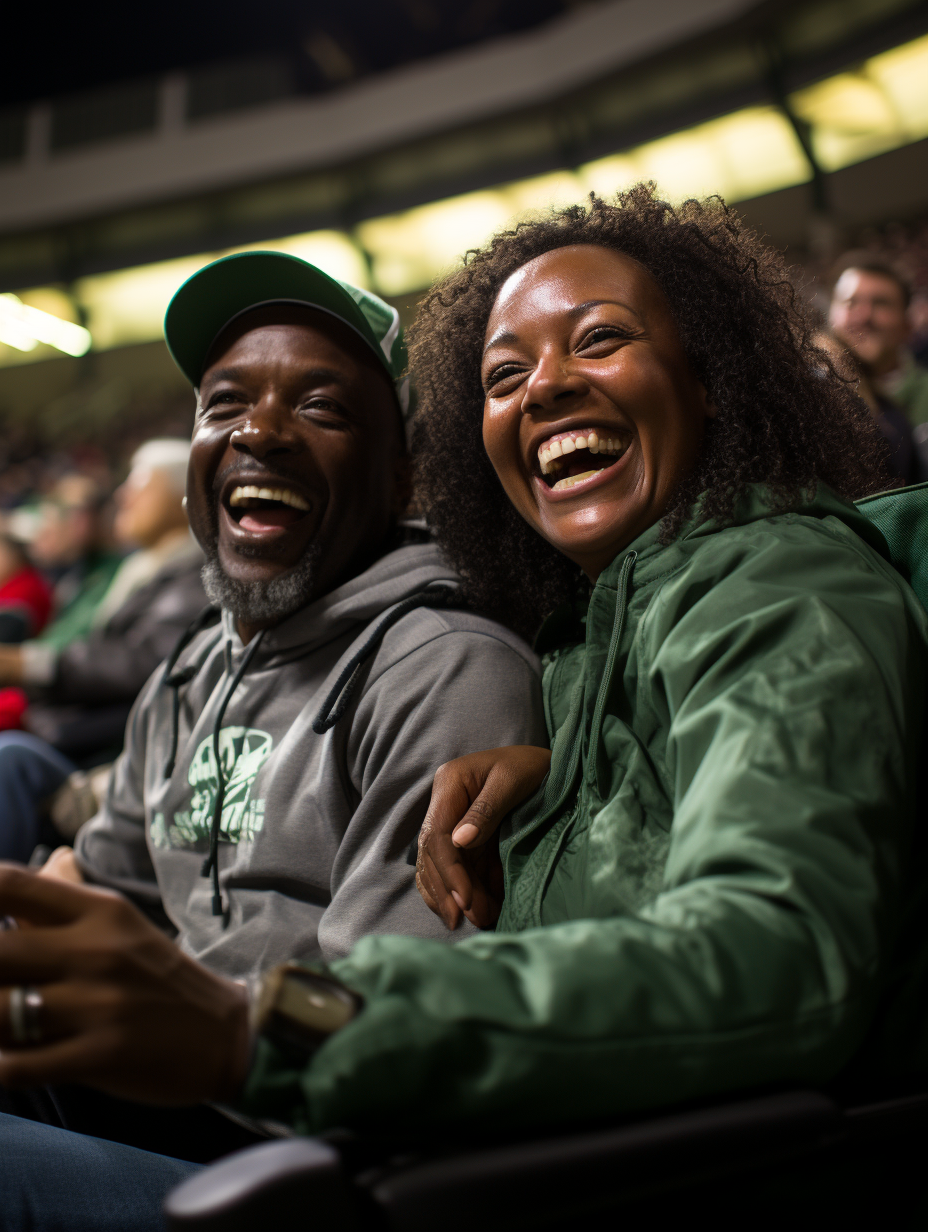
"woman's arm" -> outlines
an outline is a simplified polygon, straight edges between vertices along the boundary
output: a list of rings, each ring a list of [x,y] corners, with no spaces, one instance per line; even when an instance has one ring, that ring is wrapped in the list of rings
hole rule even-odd
[[[463,915],[480,929],[492,928],[499,916],[503,899],[502,872],[495,837],[503,818],[538,789],[550,769],[550,750],[532,746],[507,746],[464,756],[442,765],[435,775],[429,809],[420,832],[416,882],[425,903],[454,930]]]

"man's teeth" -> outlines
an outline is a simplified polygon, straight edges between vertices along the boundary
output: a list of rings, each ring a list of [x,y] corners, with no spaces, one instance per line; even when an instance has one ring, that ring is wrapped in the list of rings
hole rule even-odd
[[[621,439],[602,437],[595,431],[567,436],[543,444],[537,453],[542,474],[548,474],[559,468],[551,464],[565,455],[584,449],[594,454],[605,453],[620,456],[624,453],[627,446]],[[561,481],[554,487],[560,487],[565,481]]]
[[[251,485],[235,487],[229,499],[229,504],[234,507],[243,505],[250,501],[255,499],[280,502],[303,512],[309,511],[310,506],[303,497],[289,489],[261,487]]]
[[[601,472],[597,470],[588,470],[577,475],[567,477],[557,482],[552,486],[552,490],[554,491],[567,489]]]

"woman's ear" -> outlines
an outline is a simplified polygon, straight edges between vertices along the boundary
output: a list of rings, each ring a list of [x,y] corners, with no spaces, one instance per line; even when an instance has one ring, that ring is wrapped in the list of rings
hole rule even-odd
[[[701,382],[697,382],[697,388],[699,393],[699,397],[704,413],[707,418],[716,418],[718,414],[718,409],[709,397],[707,389]]]

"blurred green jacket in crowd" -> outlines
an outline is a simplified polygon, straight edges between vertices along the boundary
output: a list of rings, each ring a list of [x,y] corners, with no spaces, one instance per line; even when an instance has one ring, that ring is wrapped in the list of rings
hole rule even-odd
[[[928,370],[918,364],[910,354],[904,352],[902,364],[897,371],[878,383],[880,390],[884,393],[903,410],[912,425],[917,426],[928,422]]]
[[[91,631],[95,613],[123,560],[122,556],[116,553],[98,552],[89,557],[84,567],[79,587],[76,592],[36,640],[53,647],[56,651],[60,651],[73,642],[85,638]]]
[[[923,763],[928,620],[921,602],[891,562],[879,524],[895,494],[869,500],[861,511],[824,491],[792,512],[776,513],[756,489],[731,527],[694,523],[667,545],[654,525],[619,555],[594,586],[587,605],[553,614],[541,632],[546,713],[554,751],[550,775],[500,832],[506,892],[498,927],[453,946],[398,936],[368,936],[330,970],[365,998],[365,1008],[307,1061],[260,1038],[241,1106],[309,1133],[340,1125],[379,1130],[450,1123],[498,1128],[575,1122],[773,1083],[823,1083],[869,1049],[903,1066],[928,1039],[902,1039],[893,1013],[913,985],[926,936],[913,925],[927,842],[916,811],[916,776]]]

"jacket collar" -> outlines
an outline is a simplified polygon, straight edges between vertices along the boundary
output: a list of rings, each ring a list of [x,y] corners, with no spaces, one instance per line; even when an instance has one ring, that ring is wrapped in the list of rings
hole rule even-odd
[[[634,589],[639,590],[658,581],[681,566],[706,539],[734,526],[741,526],[785,514],[834,519],[846,525],[889,561],[890,555],[883,536],[855,505],[838,496],[823,484],[812,494],[801,498],[786,508],[776,505],[764,485],[756,484],[749,487],[737,502],[732,519],[724,525],[700,515],[699,504],[676,537],[668,543],[661,543],[659,523],[652,525],[622,550],[600,575],[591,593],[617,589],[623,564],[630,553],[635,552]],[[567,643],[584,640],[584,631],[580,622],[587,601],[579,601],[573,608],[563,607],[552,613],[543,623],[535,641],[536,653],[543,654]]]

